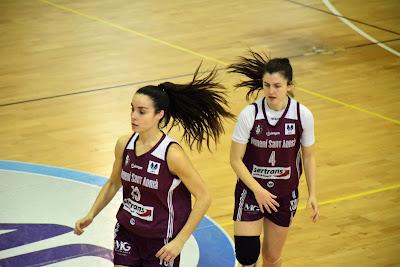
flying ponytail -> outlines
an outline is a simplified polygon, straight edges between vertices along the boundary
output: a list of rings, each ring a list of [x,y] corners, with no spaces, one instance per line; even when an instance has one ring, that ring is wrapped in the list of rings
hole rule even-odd
[[[147,86],[139,89],[136,93],[148,95],[153,100],[156,112],[164,110],[164,116],[160,123],[159,127],[163,128],[170,125],[168,131],[178,124],[182,126],[184,132],[182,137],[192,150],[195,144],[199,152],[204,141],[209,149],[212,140],[217,143],[221,134],[224,133],[223,119],[233,119],[234,115],[227,110],[228,104],[226,97],[225,88],[215,80],[217,72],[215,68],[201,79],[198,75],[201,63],[194,73],[192,81],[186,84],[177,84],[169,82],[162,83],[157,86]]]
[[[249,100],[252,94],[256,93],[256,98],[259,92],[263,87],[263,78],[266,72],[270,74],[277,72],[287,79],[289,85],[293,85],[293,73],[291,65],[288,58],[276,58],[270,59],[266,54],[262,54],[249,50],[250,56],[248,57],[239,57],[239,62],[232,64],[228,66],[228,72],[233,73],[238,73],[245,76],[249,79],[239,83],[235,85],[236,88],[245,87],[248,91],[246,95],[246,100]],[[293,97],[292,91],[289,91],[288,94]]]

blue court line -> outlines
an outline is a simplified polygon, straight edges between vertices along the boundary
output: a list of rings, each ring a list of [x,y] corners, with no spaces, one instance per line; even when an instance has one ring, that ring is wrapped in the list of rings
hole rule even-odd
[[[77,171],[59,167],[55,167],[46,165],[41,165],[29,163],[25,163],[12,161],[6,161],[0,160],[0,169],[18,171],[30,173],[41,174],[51,176],[58,177],[85,183],[100,186],[104,185],[108,178],[102,176],[98,176],[93,174]]]

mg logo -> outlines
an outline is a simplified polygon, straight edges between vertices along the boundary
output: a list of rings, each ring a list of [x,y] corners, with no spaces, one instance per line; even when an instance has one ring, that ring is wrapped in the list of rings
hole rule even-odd
[[[246,203],[244,207],[244,210],[248,212],[259,212],[260,210],[258,206],[256,205],[248,204]]]
[[[172,267],[173,265],[173,261],[170,262],[160,259],[159,265],[162,266],[168,267]]]
[[[130,243],[126,242],[115,240],[115,246],[117,251],[128,253],[131,249]]]
[[[158,175],[159,174],[160,164],[161,163],[155,162],[150,160],[148,165],[147,172],[150,173]]]

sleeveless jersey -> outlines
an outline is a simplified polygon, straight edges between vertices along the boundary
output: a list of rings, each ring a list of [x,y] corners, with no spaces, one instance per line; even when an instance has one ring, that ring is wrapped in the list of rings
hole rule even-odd
[[[290,194],[293,190],[297,189],[302,171],[300,144],[300,139],[303,131],[301,125],[300,116],[299,103],[293,99],[289,98],[287,106],[281,117],[277,122],[275,126],[271,125],[268,121],[265,109],[266,102],[264,98],[253,103],[256,110],[254,123],[250,133],[250,138],[247,144],[243,161],[249,171],[252,175],[263,187],[273,194],[279,196],[285,196]],[[239,178],[238,183],[239,186],[245,186]]]
[[[169,145],[176,142],[168,136],[164,134],[160,140],[151,150],[140,156],[136,156],[135,149],[135,144],[139,137],[139,133],[134,133],[128,143],[124,151],[121,178],[123,190],[123,201],[117,214],[117,221],[130,231],[140,236],[152,238],[164,238],[169,239],[175,236],[182,228],[186,222],[191,210],[191,194],[178,177],[170,173],[167,163],[166,158]]]

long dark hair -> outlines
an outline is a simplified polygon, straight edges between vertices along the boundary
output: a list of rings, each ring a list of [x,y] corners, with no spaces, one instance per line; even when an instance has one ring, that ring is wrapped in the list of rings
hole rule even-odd
[[[232,64],[228,66],[228,72],[233,73],[237,73],[245,75],[248,79],[239,83],[234,86],[237,88],[244,87],[248,89],[248,91],[246,95],[246,99],[249,100],[252,94],[256,93],[257,97],[259,92],[263,87],[263,78],[266,73],[272,74],[277,72],[281,74],[287,81],[289,86],[293,84],[293,73],[291,65],[288,58],[271,58],[264,53],[262,54],[249,50],[250,56],[248,57],[239,57],[239,62]],[[288,94],[293,97],[292,91],[289,91]]]
[[[164,128],[171,122],[168,132],[175,126],[179,124],[184,128],[183,138],[189,146],[191,150],[195,143],[197,150],[201,150],[203,141],[205,141],[209,150],[211,138],[217,144],[220,135],[224,133],[223,118],[233,119],[234,115],[227,110],[228,104],[226,97],[225,89],[219,82],[215,81],[217,71],[214,69],[202,78],[198,78],[198,75],[201,63],[194,73],[192,81],[186,84],[177,84],[169,82],[162,83],[157,86],[146,86],[139,89],[136,93],[149,96],[153,101],[156,112],[164,110],[164,116],[160,122],[159,127]]]

